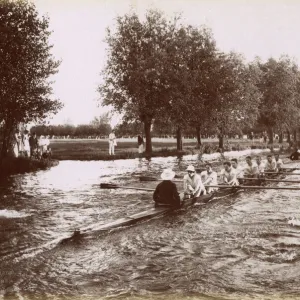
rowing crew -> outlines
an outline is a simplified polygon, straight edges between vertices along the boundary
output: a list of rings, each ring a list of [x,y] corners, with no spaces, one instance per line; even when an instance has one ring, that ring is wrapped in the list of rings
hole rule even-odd
[[[218,188],[217,173],[212,168],[211,163],[206,163],[205,167],[206,170],[197,175],[194,166],[190,165],[187,169],[187,174],[183,177],[184,191],[180,194],[178,193],[177,188],[174,182],[172,182],[175,176],[175,172],[170,169],[165,169],[161,175],[162,182],[158,184],[154,193],[153,198],[156,204],[171,205],[175,207],[180,207],[184,199],[208,194],[213,192]],[[274,160],[271,154],[267,156],[267,162],[263,164],[260,156],[256,156],[256,162],[253,162],[250,156],[246,156],[246,167],[243,169],[239,168],[237,159],[232,159],[223,163],[224,169],[221,170],[221,178],[222,184],[233,186],[239,185],[239,179],[243,178],[247,181],[247,178],[262,178],[266,172],[277,172],[284,166],[282,161],[277,154]]]

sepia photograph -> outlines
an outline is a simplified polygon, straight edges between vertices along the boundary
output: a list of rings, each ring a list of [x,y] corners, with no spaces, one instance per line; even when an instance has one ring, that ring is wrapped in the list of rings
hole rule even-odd
[[[293,300],[300,299],[300,9],[300,1],[293,0],[0,0],[0,300]]]

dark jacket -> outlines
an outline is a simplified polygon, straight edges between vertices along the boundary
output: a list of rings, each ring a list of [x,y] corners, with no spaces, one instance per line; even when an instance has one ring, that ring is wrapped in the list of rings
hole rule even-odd
[[[144,141],[142,136],[138,135],[138,146],[142,145],[143,143],[144,145]]]
[[[293,160],[299,160],[300,153],[296,151],[294,152],[290,155],[290,159]]]
[[[153,195],[153,200],[157,203],[163,204],[167,204],[177,208],[181,207],[180,206],[180,198],[175,183],[169,180],[165,180],[163,181],[157,185],[156,189]]]
[[[29,138],[29,144],[31,148],[37,148],[38,146],[38,144],[37,137],[31,136]]]

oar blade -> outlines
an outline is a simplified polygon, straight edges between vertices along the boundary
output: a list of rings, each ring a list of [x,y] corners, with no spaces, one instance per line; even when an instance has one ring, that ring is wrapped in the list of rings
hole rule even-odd
[[[101,183],[100,186],[100,188],[105,189],[114,189],[118,188],[118,186],[114,184],[105,183]]]
[[[159,179],[154,177],[148,176],[141,176],[140,179],[140,181],[157,181],[161,179]]]

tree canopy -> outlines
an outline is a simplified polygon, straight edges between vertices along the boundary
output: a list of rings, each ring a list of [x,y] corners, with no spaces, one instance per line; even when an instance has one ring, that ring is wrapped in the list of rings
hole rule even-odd
[[[103,72],[104,82],[98,89],[102,103],[106,105],[112,105],[115,110],[124,114],[124,119],[131,122],[143,122],[146,139],[146,152],[151,152],[151,125],[170,123],[169,129],[177,132],[177,149],[181,150],[181,131],[194,127],[199,145],[201,141],[201,131],[217,133],[219,137],[219,147],[223,148],[223,138],[226,133],[241,133],[241,128],[250,128],[257,125],[262,126],[270,132],[270,139],[274,129],[281,131],[298,126],[300,112],[299,107],[300,75],[297,64],[290,58],[284,56],[278,61],[271,58],[267,63],[262,63],[258,60],[247,64],[241,55],[233,52],[225,53],[219,50],[210,29],[203,26],[197,27],[183,24],[181,17],[167,18],[158,10],[149,10],[143,21],[133,12],[117,18],[116,27],[107,30],[108,57],[106,67]]]
[[[23,0],[14,1],[10,0],[0,1],[0,29],[1,33],[0,38],[0,121],[2,125],[3,139],[1,155],[5,155],[7,152],[8,145],[11,140],[11,134],[18,124],[22,122],[26,123],[45,119],[49,114],[58,112],[62,105],[59,101],[51,98],[52,90],[51,83],[51,76],[57,72],[60,62],[55,60],[51,53],[52,45],[49,44],[49,37],[51,33],[49,30],[49,21],[47,17],[43,16],[39,16],[33,3]]]

